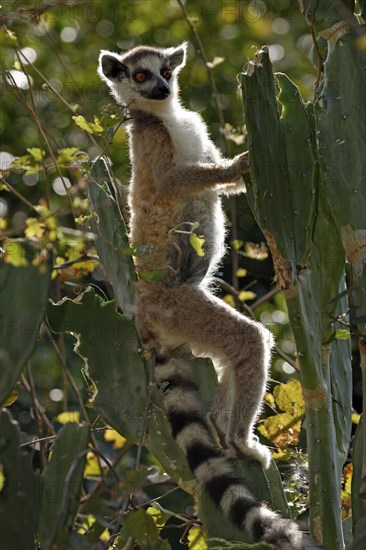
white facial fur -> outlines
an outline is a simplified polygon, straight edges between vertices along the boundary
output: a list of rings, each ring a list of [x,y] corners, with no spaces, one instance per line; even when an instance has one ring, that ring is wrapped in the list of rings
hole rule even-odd
[[[187,43],[183,43],[179,47],[166,49],[148,48],[144,47],[143,50],[138,47],[123,54],[102,50],[99,57],[98,73],[102,80],[105,81],[118,103],[125,105],[132,109],[136,109],[146,111],[152,113],[159,113],[169,111],[173,103],[177,104],[178,100],[178,90],[177,75],[179,71],[185,64]],[[159,100],[143,97],[142,92],[148,94],[151,90],[152,86],[156,85],[156,79],[161,78],[161,71],[163,67],[171,68],[172,74],[171,78],[167,82],[170,92],[169,96],[165,99]],[[105,60],[112,57],[116,59],[116,63],[120,63],[127,68],[127,72],[122,72],[112,76],[106,69],[105,64]],[[148,70],[153,76],[145,82],[136,82],[133,77],[135,69]]]

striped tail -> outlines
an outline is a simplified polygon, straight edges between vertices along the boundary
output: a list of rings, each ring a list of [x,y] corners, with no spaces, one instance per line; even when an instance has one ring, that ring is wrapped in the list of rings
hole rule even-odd
[[[183,358],[168,358],[157,355],[155,370],[155,376],[158,383],[162,387],[163,401],[174,438],[185,454],[191,471],[201,488],[203,494],[209,495],[216,506],[232,524],[246,532],[253,541],[265,541],[273,544],[280,550],[312,550],[320,547],[312,542],[308,536],[302,533],[293,521],[284,519],[253,496],[234,472],[230,459],[214,445],[209,426],[202,415],[202,408],[197,385],[194,381],[189,361]]]

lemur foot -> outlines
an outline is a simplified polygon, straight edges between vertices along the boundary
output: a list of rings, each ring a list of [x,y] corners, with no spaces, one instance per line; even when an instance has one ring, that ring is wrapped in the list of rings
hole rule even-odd
[[[227,438],[226,439],[227,455],[230,457],[236,457],[241,454],[250,460],[254,460],[258,461],[261,465],[263,469],[268,469],[270,465],[272,457],[270,450],[265,446],[259,443],[257,436],[252,436],[252,438],[247,440]]]

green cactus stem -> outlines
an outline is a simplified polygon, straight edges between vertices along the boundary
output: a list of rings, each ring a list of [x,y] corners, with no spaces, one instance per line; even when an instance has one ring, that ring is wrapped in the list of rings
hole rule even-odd
[[[0,323],[2,334],[0,346],[0,404],[3,404],[18,380],[23,369],[35,346],[46,307],[51,274],[51,266],[50,259],[45,259],[25,241],[19,239],[6,242],[5,262],[0,263],[0,304]]]
[[[256,53],[255,61],[249,64],[242,77],[243,99],[249,142],[252,183],[248,190],[248,200],[272,250],[278,283],[284,291],[296,343],[306,407],[306,422],[309,462],[310,492],[310,523],[313,536],[329,550],[344,548],[340,511],[341,468],[347,452],[347,441],[350,435],[351,397],[349,341],[333,342],[335,329],[333,323],[337,310],[337,298],[344,271],[344,252],[338,231],[327,203],[324,186],[320,184],[317,157],[313,111],[305,108],[296,86],[283,74],[275,75],[280,89],[278,99],[282,114],[277,111],[273,71],[266,47]],[[273,163],[273,151],[278,153],[277,164],[269,174],[262,168],[269,162]],[[273,194],[282,199],[281,205],[269,207],[267,196]],[[334,405],[336,394],[342,413]],[[342,387],[338,384],[338,380],[345,381]]]
[[[94,216],[90,220],[91,229],[96,235],[95,242],[99,257],[105,266],[111,281],[117,301],[124,314],[130,317],[133,316],[135,273],[132,258],[130,253],[127,232],[127,227],[121,212],[118,189],[121,184],[113,178],[106,159],[102,156],[94,164],[91,171],[91,177],[88,188],[88,196]]]
[[[56,438],[50,462],[41,477],[41,506],[38,529],[38,534],[41,544],[42,550],[68,550],[69,546],[72,525],[76,514],[80,496],[83,478],[83,474],[89,435],[89,425],[82,425],[74,423],[67,423],[59,431]]]
[[[0,539],[6,543],[7,548],[13,548],[19,550],[28,550],[34,547],[37,526],[40,510],[40,490],[39,477],[33,473],[30,455],[19,448],[20,434],[18,425],[11,417],[10,413],[3,408],[0,412],[0,458],[2,485],[0,492]]]

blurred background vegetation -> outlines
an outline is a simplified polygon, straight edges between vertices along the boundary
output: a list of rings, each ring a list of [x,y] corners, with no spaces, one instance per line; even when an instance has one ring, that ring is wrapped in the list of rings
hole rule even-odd
[[[286,72],[299,87],[304,98],[313,99],[316,70],[312,62],[313,50],[312,35],[294,0],[191,0],[184,2],[189,18],[185,16],[177,0],[84,0],[78,1],[56,0],[52,2],[30,2],[5,1],[1,7],[1,40],[0,173],[1,177],[0,226],[7,254],[7,238],[27,237],[43,247],[51,244],[55,250],[53,279],[50,294],[55,301],[67,296],[74,298],[89,284],[97,285],[101,293],[111,298],[113,293],[103,266],[98,261],[88,223],[90,209],[84,194],[89,162],[102,153],[112,159],[114,174],[127,186],[130,170],[123,109],[115,105],[96,72],[100,49],[120,52],[140,43],[165,47],[188,41],[188,64],[180,74],[181,94],[185,106],[201,113],[218,145],[231,157],[245,149],[246,136],[237,76],[262,44],[268,44],[275,71]],[[21,444],[27,444],[36,437],[52,437],[40,415],[49,418],[56,430],[71,417],[60,413],[80,412],[80,395],[88,409],[99,448],[116,464],[121,477],[135,464],[135,450],[100,421],[88,400],[88,386],[82,375],[82,359],[73,353],[74,338],[63,334],[54,340],[43,325],[34,352],[9,406],[21,429]],[[283,297],[276,291],[271,256],[244,196],[225,203],[232,249],[219,276],[223,299],[243,309],[250,308],[276,335],[278,348],[273,361],[272,383],[298,378],[294,342]],[[301,451],[305,436],[300,433],[276,450],[283,461],[282,470],[293,505],[301,512],[306,506],[306,488]],[[157,483],[149,489],[149,499],[159,493],[158,486],[170,483],[152,456],[145,451],[142,459]],[[168,497],[166,507],[177,512],[181,511],[194,516],[195,508],[189,496],[179,490]],[[97,483],[101,465],[94,456],[88,461],[90,484]],[[216,82],[225,126],[223,132],[207,69]],[[35,467],[42,468],[41,443],[31,445]],[[361,408],[361,382],[357,372],[354,386],[356,410]],[[170,529],[169,541],[176,548],[184,530]],[[275,402],[269,393],[263,418],[275,412]],[[193,32],[197,32],[205,50],[201,50]],[[135,499],[146,498],[142,488]],[[345,516],[347,512],[347,492],[345,488]],[[172,517],[172,523],[183,521]]]

